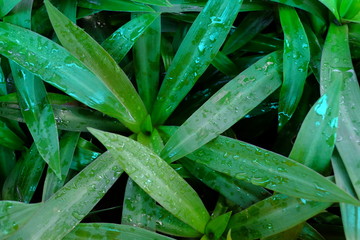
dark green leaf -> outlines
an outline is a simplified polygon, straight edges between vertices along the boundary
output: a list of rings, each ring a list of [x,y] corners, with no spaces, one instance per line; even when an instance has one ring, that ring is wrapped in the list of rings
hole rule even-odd
[[[197,80],[211,63],[226,37],[229,31],[231,26],[234,21],[241,6],[242,0],[225,0],[220,2],[216,0],[210,0],[192,25],[175,56],[162,84],[156,101],[154,105],[152,116],[154,124],[157,125],[163,124],[181,101],[191,89]]]
[[[132,2],[134,1],[126,0],[79,0],[78,4],[80,7],[94,9],[100,10],[117,11],[139,12],[152,12],[155,11],[151,8],[145,5],[137,3]]]
[[[22,158],[18,161],[7,178],[5,182],[3,187],[2,192],[3,199],[21,201],[26,203],[30,202],[32,198],[39,183],[45,164],[42,158],[37,149],[34,143],[31,148],[23,154]]]
[[[284,78],[280,93],[279,108],[279,127],[282,128],[292,116],[301,98],[306,78],[307,78],[308,67],[310,60],[310,51],[309,44],[305,30],[295,9],[290,7],[282,6],[279,9],[281,24],[284,34],[283,74]]]
[[[9,13],[20,1],[21,3],[21,0],[0,0],[0,17],[2,17]]]
[[[193,189],[187,184],[185,180],[178,175],[175,170],[171,168],[168,164],[146,147],[128,138],[119,135],[108,133],[93,129],[90,129],[91,133],[99,139],[107,148],[111,149],[124,170],[142,189],[159,203],[166,209],[181,220],[200,232],[204,232],[206,223],[209,219],[209,215],[201,200]]]
[[[275,52],[263,58],[244,71],[223,87],[215,94],[201,107],[175,132],[166,145],[161,155],[166,160],[170,162],[178,159],[192,152],[208,142],[226,130],[247,114],[251,110],[261,103],[267,97],[280,86],[281,82],[280,77],[281,57],[279,52]]]
[[[133,0],[131,1],[142,3],[151,5],[164,6],[171,6],[171,3],[167,0]]]
[[[0,119],[0,145],[10,148],[10,149],[21,150],[24,148],[23,144],[24,144],[23,140],[16,135],[7,125],[7,124]]]

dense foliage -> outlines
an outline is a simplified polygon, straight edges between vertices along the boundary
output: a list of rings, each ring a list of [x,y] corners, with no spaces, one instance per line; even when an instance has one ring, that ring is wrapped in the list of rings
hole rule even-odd
[[[0,0],[0,239],[155,239],[244,240],[248,239],[285,240],[360,239],[360,91],[357,75],[360,71],[360,0],[38,0]]]

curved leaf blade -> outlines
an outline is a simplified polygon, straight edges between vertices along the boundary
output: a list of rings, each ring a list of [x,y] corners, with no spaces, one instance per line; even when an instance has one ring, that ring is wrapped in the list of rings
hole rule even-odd
[[[206,165],[208,167],[240,180],[246,181],[287,195],[316,201],[327,202],[344,202],[359,205],[357,200],[339,188],[333,183],[318,173],[295,161],[267,150],[262,149],[253,145],[230,138],[219,136],[219,137],[193,153],[186,156],[190,159],[198,163]]]
[[[167,210],[181,220],[200,232],[204,232],[206,224],[210,217],[202,202],[196,192],[187,184],[185,180],[178,175],[175,170],[159,157],[146,147],[135,141],[122,136],[93,129],[89,129],[92,134],[109,149],[114,152],[114,156],[116,156],[121,166],[132,179],[148,194],[163,206]]]
[[[93,73],[81,62],[63,48],[48,39],[26,29],[2,22],[0,22],[0,53],[7,57],[34,74],[40,77],[45,81],[63,91],[74,98],[87,105],[108,115],[119,119],[123,118],[124,108],[110,90],[99,80],[97,76]]]
[[[163,124],[194,85],[197,80],[210,64],[223,43],[236,17],[241,5],[242,0],[225,0],[220,2],[216,0],[210,0],[202,11],[195,20],[185,38],[182,42],[176,54],[161,86],[160,90],[153,108],[152,118],[155,125],[159,125]]]
[[[108,152],[103,154],[72,179],[49,199],[38,210],[34,212],[24,226],[20,228],[12,235],[8,238],[9,240],[22,239],[49,239],[60,240],[72,230],[91,210],[100,200],[121,174],[122,170],[114,159],[111,153]]]
[[[113,94],[119,102],[123,108],[121,116],[119,119],[121,121],[132,130],[137,133],[140,129],[140,126],[147,114],[145,106],[128,78],[122,70],[106,51],[93,39],[83,30],[75,25],[75,24],[58,10],[47,0],[45,2],[51,22],[60,41],[73,55],[81,61],[94,73],[95,73]]]
[[[256,239],[269,236],[281,232],[297,225],[298,224],[303,222],[321,212],[332,205],[331,203],[317,202],[308,201],[304,199],[300,199],[292,198],[282,194],[278,194],[270,197],[231,217],[228,227],[231,231],[231,236],[235,239],[243,239],[245,240]]]
[[[85,8],[101,10],[114,11],[119,11],[138,12],[153,12],[154,10],[148,6],[134,2],[129,0],[79,0],[78,5],[79,6]]]
[[[0,18],[5,16],[6,15],[20,2],[22,1],[20,0],[0,0]]]
[[[281,82],[281,76],[279,72],[281,67],[281,57],[279,52],[275,52],[266,56],[248,68],[224,86],[216,93],[187,120],[174,134],[169,140],[162,151],[161,156],[167,161],[172,162],[190,153],[199,148],[225,131],[258,105],[268,96],[280,86]]]

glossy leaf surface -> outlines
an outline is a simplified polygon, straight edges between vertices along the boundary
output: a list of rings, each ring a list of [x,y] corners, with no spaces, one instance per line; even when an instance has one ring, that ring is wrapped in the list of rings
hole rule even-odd
[[[263,58],[241,73],[217,92],[188,119],[174,134],[169,140],[161,154],[163,158],[170,162],[178,159],[192,152],[208,142],[229,128],[264,100],[268,96],[280,86],[281,82],[280,70],[281,64],[281,57],[279,52],[275,52]]]
[[[123,71],[119,68],[117,64],[103,48],[83,30],[74,24],[65,16],[52,5],[49,1],[45,1],[51,22],[60,41],[73,55],[81,61],[95,74],[100,78],[102,82],[112,93],[116,98],[121,106],[122,112],[118,119],[135,132],[138,132],[141,124],[145,117],[147,112],[143,103],[130,81]],[[117,87],[121,84],[121,88]]]
[[[209,215],[202,202],[194,190],[177,174],[175,170],[171,168],[168,164],[149,149],[138,143],[128,138],[119,135],[108,133],[93,129],[90,129],[91,133],[95,135],[107,148],[111,149],[120,161],[121,166],[132,179],[148,194],[166,209],[181,220],[200,232],[204,232],[206,223],[209,219]]]
[[[79,6],[85,8],[95,9],[99,10],[116,11],[120,11],[139,12],[153,12],[152,8],[148,6],[141,4],[128,0],[80,0],[78,3]]]
[[[215,0],[210,0],[192,25],[176,54],[162,84],[154,106],[152,117],[155,125],[163,124],[185,96],[191,89],[199,77],[204,72],[211,62],[224,41],[237,14],[241,6],[242,0],[227,0],[219,2]]]
[[[9,13],[20,1],[21,3],[21,0],[0,0],[0,17],[2,17]]]

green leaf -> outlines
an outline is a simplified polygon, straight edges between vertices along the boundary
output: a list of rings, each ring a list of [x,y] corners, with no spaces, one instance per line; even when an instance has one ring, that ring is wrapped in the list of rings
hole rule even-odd
[[[181,101],[191,89],[197,80],[211,63],[226,37],[236,17],[241,5],[242,0],[225,0],[220,2],[216,0],[210,0],[192,25],[176,54],[161,86],[160,90],[153,108],[152,117],[155,125],[160,125],[164,123]]]
[[[344,228],[345,235],[347,239],[356,239],[360,238],[360,207],[349,204],[341,203],[340,206],[342,220]],[[332,164],[334,171],[337,185],[355,197],[355,193],[343,162],[337,151],[335,151],[332,160]]]
[[[51,169],[47,169],[47,173],[45,179],[42,197],[42,201],[46,201],[48,199],[57,191],[64,185],[66,178],[68,174],[73,157],[80,133],[70,132],[66,132],[62,137],[60,143],[60,152],[61,160],[60,158],[61,170],[61,179],[57,178],[55,174]]]
[[[342,18],[348,20],[355,20],[360,21],[360,1],[358,0],[350,0],[348,1],[342,1],[340,2],[339,13],[341,17]]]
[[[15,166],[16,164],[15,152],[12,150],[8,148],[1,146],[0,147],[0,186],[3,186],[5,180],[10,174],[10,173]],[[3,199],[3,197],[1,197],[1,191],[0,193],[0,198]]]
[[[280,3],[289,6],[297,8],[304,10],[321,19],[322,19],[322,22],[325,22],[325,20],[327,17],[327,13],[326,9],[319,1],[307,0],[297,1],[299,0],[271,0],[269,1]],[[323,0],[326,1],[328,0]]]
[[[0,18],[4,17],[6,15],[20,2],[22,1],[20,0],[0,0]]]
[[[241,73],[217,92],[186,121],[174,134],[167,143],[161,155],[164,159],[170,162],[174,161],[192,152],[208,142],[229,128],[259,104],[274,91],[280,86],[281,82],[280,77],[281,57],[279,52],[275,52],[263,58]]]
[[[283,76],[284,78],[280,93],[279,108],[279,128],[282,128],[292,116],[301,98],[306,78],[307,78],[308,67],[310,60],[310,51],[309,44],[306,33],[299,17],[295,9],[290,7],[282,6],[279,9],[281,24],[284,34],[283,72]]]
[[[124,120],[129,117],[129,113],[124,115],[124,108],[108,87],[93,73],[81,62],[63,48],[48,39],[28,30],[6,23],[0,22],[0,53],[14,61],[23,67],[66,93],[76,99],[91,107],[116,118]],[[134,119],[129,123],[125,123],[134,127]]]
[[[154,217],[156,221],[156,231],[170,235],[175,236],[192,238],[201,236],[201,233],[200,233],[192,228],[188,225],[181,221],[162,207],[157,205],[155,210],[156,212]]]
[[[210,223],[207,224],[205,232],[209,239],[219,239],[224,232],[226,228],[231,216],[231,212],[228,212],[213,219],[208,222]]]
[[[30,202],[36,190],[42,175],[43,170],[45,166],[43,159],[39,153],[35,144],[33,144],[29,150],[23,153],[23,155],[12,170],[6,180],[3,186],[2,191],[2,195],[3,199],[8,200],[13,200],[20,201],[28,203]]]
[[[249,208],[231,217],[228,227],[229,231],[231,228],[231,235],[233,239],[241,239],[245,240],[250,239],[256,239],[272,235],[281,232],[309,219],[332,205],[330,203],[314,202],[303,199],[292,198],[288,196],[280,194],[277,194],[257,203]]]
[[[93,129],[89,129],[92,134],[97,138],[109,149],[111,149],[124,170],[141,188],[161,205],[175,216],[192,227],[200,232],[204,232],[206,223],[209,219],[209,215],[201,200],[193,189],[187,184],[185,180],[178,175],[174,169],[149,149],[138,143],[128,138],[119,135],[108,133]]]
[[[45,1],[51,22],[60,41],[72,54],[81,61],[94,73],[101,79],[103,83],[113,94],[121,105],[122,109],[122,114],[119,118],[125,125],[135,132],[140,131],[140,126],[147,114],[145,107],[142,101],[128,78],[122,70],[106,51],[93,39],[83,30],[74,24],[65,16],[52,5],[49,1]]]
[[[38,210],[34,212],[24,226],[20,228],[12,235],[8,238],[9,240],[18,239],[49,239],[60,240],[74,228],[90,211],[100,200],[121,174],[122,170],[119,166],[117,161],[113,158],[111,153],[107,152],[102,155],[81,172],[72,179],[41,206]]]
[[[320,81],[320,70],[322,49],[323,47],[320,43],[319,39],[317,37],[314,32],[309,25],[310,24],[303,23],[304,28],[306,32],[309,44],[311,56],[310,54],[310,61],[309,66],[314,75],[318,81],[319,83]]]
[[[167,0],[134,0],[132,1],[137,2],[151,5],[164,6],[171,6],[171,3]]]
[[[153,21],[159,17],[159,14],[152,13],[150,14],[142,14],[135,18],[134,18],[125,24],[109,36],[101,45],[112,57],[118,64],[130,50],[139,37],[144,33],[153,22]]]
[[[334,81],[343,81],[343,89],[340,98],[340,114],[339,118],[336,145],[341,157],[343,160],[353,185],[358,196],[360,195],[360,181],[358,160],[356,156],[360,153],[360,132],[354,129],[360,129],[360,117],[359,113],[360,109],[356,103],[360,101],[360,90],[355,72],[352,63],[348,40],[348,29],[346,25],[338,26],[331,24],[326,39],[322,56],[321,69],[321,89],[322,93],[326,92]]]
[[[31,217],[33,213],[41,207],[44,203],[32,204],[27,204],[19,202],[11,201],[0,201],[0,239],[9,239],[5,237],[11,235],[24,225]]]
[[[14,62],[10,62],[14,80],[16,86],[22,115],[28,127],[40,154],[54,172],[59,178],[61,174],[60,163],[58,132],[53,110],[47,98],[47,93],[44,84],[41,79],[37,78],[31,73],[19,66]]]
[[[242,208],[246,208],[268,196],[270,194],[266,190],[258,186],[242,181],[236,179],[223,174],[216,171],[203,165],[190,160],[182,159],[180,160],[183,165],[191,174],[204,183],[209,187],[222,194],[223,196],[237,204]]]
[[[290,159],[267,150],[262,149],[253,145],[230,138],[220,136],[206,145],[195,152],[186,156],[190,159],[198,163],[206,165],[208,167],[240,180],[246,181],[287,195],[316,201],[327,202],[344,202],[359,205],[358,201],[340,189],[333,183],[316,172],[297,162]]]
[[[95,240],[121,240],[125,239],[140,240],[174,240],[173,238],[167,237],[147,230],[132,226],[123,225],[108,223],[80,223],[76,228],[63,238],[65,240],[86,240],[90,239]]]
[[[88,108],[70,105],[73,99],[65,95],[55,94],[49,94],[47,96],[52,105],[58,129],[69,131],[88,132],[87,127],[95,127],[102,130],[126,132],[128,131],[118,120],[109,117],[101,113]],[[0,96],[0,116],[6,118],[20,122],[25,122],[20,109],[16,93]]]
[[[74,154],[73,159],[71,163],[71,167],[70,168],[74,170],[80,171],[93,161],[98,157],[101,155],[101,150],[97,148],[94,144],[82,138],[79,138],[78,144]]]
[[[337,19],[338,20],[340,21],[340,16],[338,10],[339,10],[338,7],[338,2],[340,1],[336,0],[318,0],[327,7],[334,15]]]
[[[160,72],[160,61],[161,27],[161,19],[159,16],[144,32],[138,39],[135,43],[133,49],[134,66],[137,88],[142,99],[148,111],[150,112],[155,101],[158,92]],[[139,15],[134,13],[133,16],[137,17]]]
[[[269,11],[265,11],[264,13],[260,14],[258,12],[250,13],[244,18],[240,24],[236,29],[232,35],[228,38],[223,47],[222,52],[227,55],[233,53],[239,49],[243,46],[269,25],[273,20],[273,12]]]
[[[153,12],[154,10],[148,6],[141,4],[128,0],[79,0],[78,2],[78,6],[80,7],[94,9],[112,11],[118,11],[137,12]]]
[[[154,200],[145,192],[132,180],[129,178],[127,182],[124,198],[122,215],[121,216],[121,224],[134,226],[150,230],[155,231],[156,222],[155,222],[153,213],[155,210],[156,204]]]
[[[335,146],[336,135],[338,122],[340,99],[343,82],[339,80],[334,82],[315,104],[310,110],[302,124],[291,152],[289,158],[293,159],[307,166],[320,173],[329,173],[331,155]]]
[[[7,125],[7,124],[0,119],[0,145],[7,147],[11,149],[17,150],[21,150],[24,148],[23,144],[24,144],[23,140],[16,135]]]

